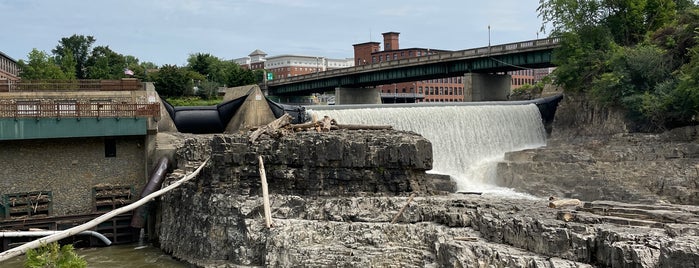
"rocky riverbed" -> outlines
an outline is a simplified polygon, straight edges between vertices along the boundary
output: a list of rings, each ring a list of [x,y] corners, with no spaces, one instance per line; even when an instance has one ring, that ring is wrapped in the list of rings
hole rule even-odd
[[[257,144],[248,144],[245,135],[179,136],[175,156],[179,170],[170,176],[174,178],[210,156],[211,162],[198,178],[164,196],[160,203],[159,241],[162,249],[183,260],[204,267],[268,266],[275,267],[631,267],[698,267],[699,261],[699,207],[690,205],[672,204],[681,199],[691,203],[691,191],[677,199],[655,193],[655,200],[643,194],[628,194],[627,203],[589,199],[562,186],[545,188],[542,175],[536,194],[541,198],[519,199],[504,196],[455,194],[447,191],[454,186],[442,177],[424,173],[431,167],[431,148],[428,141],[414,133],[394,131],[336,131],[338,132],[297,134],[279,139],[264,139]],[[265,226],[256,155],[263,156],[270,186],[273,228]],[[564,197],[581,197],[584,205],[564,208],[548,208],[549,195]],[[536,164],[536,151],[527,151],[518,156],[509,156],[507,163],[517,160]],[[546,163],[579,156],[566,150],[556,151],[551,145],[552,156]],[[614,183],[626,183],[621,179],[600,187],[609,188],[609,195],[588,195],[614,201]],[[691,171],[680,161],[673,173],[691,175]],[[530,173],[517,179],[523,182],[538,171],[529,167]],[[686,187],[687,178],[671,185]],[[621,155],[610,153],[620,159],[636,154]],[[630,170],[640,166],[629,165]]]

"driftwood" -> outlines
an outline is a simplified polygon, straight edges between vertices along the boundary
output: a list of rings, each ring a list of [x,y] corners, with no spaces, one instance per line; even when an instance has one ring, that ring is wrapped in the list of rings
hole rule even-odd
[[[391,222],[391,224],[395,224],[400,216],[401,216],[404,211],[413,199],[414,198],[416,194],[415,193],[411,194],[411,195],[406,203],[394,217]]]
[[[393,126],[387,125],[367,125],[347,124],[336,124],[336,125],[339,129],[358,130],[391,130]]]
[[[250,134],[249,139],[252,144],[263,134],[273,135],[276,134],[277,130],[281,128],[290,124],[292,118],[289,114],[285,114],[268,124],[256,130]]]
[[[164,188],[154,192],[129,205],[113,210],[98,217],[86,223],[58,232],[55,234],[38,239],[0,253],[0,262],[7,260],[27,252],[27,250],[36,248],[42,245],[58,241],[65,238],[75,235],[87,230],[95,227],[99,224],[108,220],[120,214],[133,210],[155,198],[179,186],[185,182],[197,176],[198,174],[208,161],[207,158],[195,171],[170,185]]]
[[[292,117],[285,113],[283,116],[264,126],[255,129],[249,136],[249,140],[252,144],[261,136],[264,134],[274,137],[286,134],[286,131],[296,131],[294,132],[306,131],[327,132],[333,130],[345,129],[350,130],[389,130],[394,129],[389,125],[371,125],[349,124],[338,124],[335,119],[333,119],[328,116],[324,116],[321,120],[317,120],[316,115],[313,114],[311,123],[309,122],[298,124],[291,124]]]
[[[263,193],[263,205],[265,216],[265,221],[267,229],[272,227],[271,209],[270,206],[268,188],[266,177],[266,173],[264,167],[262,156],[258,156],[259,166],[259,171],[261,180],[261,184]]]
[[[455,237],[452,239],[456,240],[461,241],[476,241],[479,239],[476,237]]]
[[[570,206],[581,206],[582,204],[581,200],[575,199],[559,199],[561,200],[551,199],[548,205],[549,208],[558,208]]]

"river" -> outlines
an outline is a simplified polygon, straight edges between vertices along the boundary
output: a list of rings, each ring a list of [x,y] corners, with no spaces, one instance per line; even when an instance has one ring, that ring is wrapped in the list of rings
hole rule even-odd
[[[157,248],[149,244],[145,244],[133,243],[135,244],[115,245],[107,247],[85,248],[80,248],[76,249],[76,253],[87,261],[88,267],[93,268],[166,268],[193,267],[185,264],[174,259]],[[1,267],[6,268],[22,268],[26,257],[23,255],[1,263]]]

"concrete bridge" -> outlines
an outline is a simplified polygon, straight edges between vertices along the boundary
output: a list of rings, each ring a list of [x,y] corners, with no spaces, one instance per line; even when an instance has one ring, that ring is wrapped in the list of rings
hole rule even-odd
[[[374,87],[387,84],[453,77],[464,76],[464,89],[473,101],[490,100],[500,100],[509,93],[510,81],[508,75],[497,75],[505,72],[524,69],[553,67],[552,60],[553,49],[559,46],[557,38],[547,38],[457,51],[358,66],[268,81],[267,86],[269,95],[284,96],[294,96],[325,92],[335,90],[338,98],[342,99],[342,96],[356,98],[356,95],[378,94]]]

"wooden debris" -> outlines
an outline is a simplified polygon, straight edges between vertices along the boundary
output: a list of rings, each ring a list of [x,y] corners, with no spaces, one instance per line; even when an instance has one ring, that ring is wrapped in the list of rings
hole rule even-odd
[[[391,130],[393,126],[387,125],[366,125],[346,124],[337,124],[335,125],[339,128],[337,129],[357,130]]]
[[[466,241],[473,242],[471,241],[476,241],[479,239],[476,237],[455,237],[452,239],[460,241]]]
[[[270,206],[268,188],[266,177],[266,173],[264,167],[262,156],[258,156],[259,166],[259,171],[261,180],[261,184],[263,193],[263,205],[265,216],[265,221],[267,229],[272,227],[271,207]]]
[[[582,206],[582,202],[580,200],[576,199],[562,199],[558,200],[554,199],[550,199],[550,201],[548,205],[549,208],[558,208],[572,206]]]
[[[256,130],[250,134],[249,139],[251,143],[254,143],[262,134],[275,135],[278,129],[279,129],[290,124],[292,118],[289,114],[285,114],[265,126],[264,126]]]
[[[342,129],[351,130],[389,130],[394,129],[389,125],[370,125],[348,124],[338,124],[336,120],[329,117],[330,116],[325,116],[319,121],[314,114],[311,122],[309,122],[298,124],[291,124],[292,117],[286,114],[265,126],[260,127],[254,130],[249,136],[249,140],[252,144],[261,136],[264,134],[274,137],[282,136],[289,131],[300,132],[305,131],[328,132],[332,130],[338,130]]]
[[[482,195],[482,192],[471,192],[465,191],[461,191],[459,192],[455,192],[459,194],[470,195]]]
[[[395,224],[400,216],[401,216],[404,211],[413,199],[414,198],[416,194],[415,193],[411,194],[411,195],[406,203],[401,209],[394,217],[391,222],[391,224]]]

